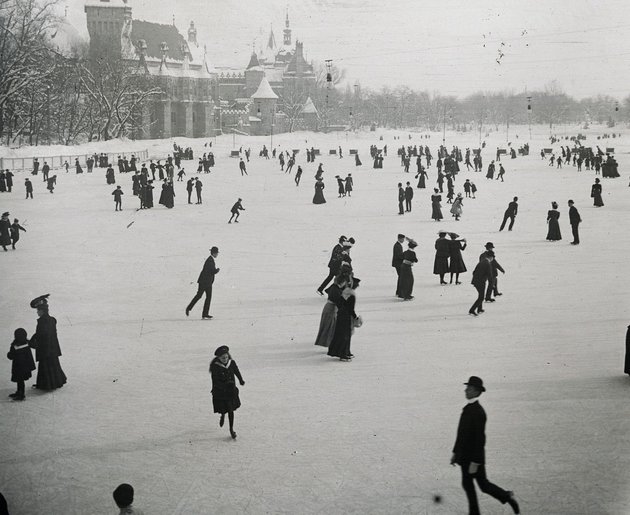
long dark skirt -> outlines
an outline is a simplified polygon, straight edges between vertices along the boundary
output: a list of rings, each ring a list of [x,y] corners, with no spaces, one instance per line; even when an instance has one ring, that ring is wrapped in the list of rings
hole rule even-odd
[[[438,275],[445,274],[449,272],[449,268],[448,257],[435,256],[433,274]]]
[[[214,413],[224,414],[232,411],[236,411],[241,405],[239,394],[239,389],[234,385],[232,391],[228,392],[222,391],[217,394],[213,393],[213,407]]]
[[[626,336],[626,349],[625,358],[624,373],[630,375],[630,326],[629,324]]]
[[[61,367],[58,357],[50,357],[52,358],[40,359],[38,365],[38,369],[36,383],[36,388],[44,390],[53,390],[62,387],[67,382],[67,378]]]
[[[320,321],[319,329],[315,343],[316,346],[329,347],[330,344],[334,335],[337,318],[337,307],[332,301],[327,301],[323,309]]]
[[[601,193],[597,192],[594,192],[593,196],[594,200],[594,206],[599,207],[605,206],[604,205],[602,198]]]
[[[338,311],[335,329],[333,337],[329,346],[328,355],[336,357],[345,358],[350,355],[350,345],[352,329],[352,324],[351,315],[347,310],[343,309]]]
[[[412,297],[413,291],[414,281],[414,277],[411,264],[409,265],[402,263],[400,271],[400,275],[398,285],[398,293],[399,297],[407,299]]]
[[[548,233],[546,239],[550,241],[557,241],[562,239],[560,230],[558,220],[550,219],[548,225]]]
[[[433,202],[432,205],[432,219],[437,220],[441,220],[443,217],[441,209],[439,202]]]

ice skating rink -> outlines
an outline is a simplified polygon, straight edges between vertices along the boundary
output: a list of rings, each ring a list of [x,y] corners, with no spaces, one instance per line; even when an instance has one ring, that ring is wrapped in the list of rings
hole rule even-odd
[[[630,135],[598,142],[596,136],[612,129],[563,127],[554,132],[562,136],[586,132],[585,146],[615,146],[621,179],[602,179],[604,207],[594,208],[589,194],[595,171],[550,168],[538,153],[549,144],[547,127],[534,127],[530,156],[504,160],[505,182],[487,180],[484,173],[498,146],[505,147],[504,131],[487,136],[483,173],[459,172],[455,193],[469,177],[478,187],[477,200],[464,199],[462,220],[455,222],[444,205],[445,220],[431,221],[430,189],[416,190],[411,214],[397,216],[397,182],[418,182],[400,167],[397,146],[428,143],[434,156],[427,187],[436,184],[435,160],[442,133],[432,133],[429,140],[393,131],[329,134],[296,133],[273,136],[274,147],[296,149],[304,172],[299,188],[275,161],[257,157],[269,137],[236,137],[235,145],[253,149],[247,177],[240,177],[237,159],[229,159],[233,136],[220,136],[212,147],[217,163],[211,174],[202,174],[204,205],[186,205],[185,182],[177,182],[174,210],[158,205],[160,185],[156,180],[155,209],[138,212],[129,174],[115,176],[124,192],[122,213],[116,212],[104,168],[80,175],[57,170],[57,189],[49,195],[40,176],[34,177],[34,200],[24,200],[24,172],[16,174],[14,192],[0,194],[0,207],[26,227],[16,250],[1,254],[0,335],[7,352],[16,328],[35,329],[36,315],[28,303],[35,296],[50,292],[51,315],[56,317],[67,386],[48,394],[27,388],[26,402],[11,402],[10,360],[0,360],[0,490],[8,500],[11,515],[115,514],[111,492],[122,481],[136,489],[135,505],[147,514],[467,514],[459,469],[448,465],[459,416],[465,403],[463,382],[472,374],[482,376],[488,390],[480,399],[488,414],[486,454],[489,480],[515,492],[524,515],[622,515],[630,513],[630,378],[622,373],[625,332],[629,322]],[[331,249],[341,234],[358,240],[351,252],[356,276],[362,278],[356,305],[365,322],[352,339],[353,362],[340,362],[313,345],[324,300],[314,292],[326,274]],[[212,411],[208,366],[215,347],[229,345],[245,379],[233,442]],[[477,295],[469,280],[486,241],[494,242],[497,259],[507,272],[498,279],[503,295],[476,319],[466,314]],[[437,230],[455,231],[469,241],[463,256],[469,271],[461,276],[462,285],[441,286],[432,270]],[[396,274],[391,265],[392,246],[399,231],[418,241],[413,302],[402,302],[394,296]],[[183,310],[195,292],[197,277],[212,245],[220,248],[210,321],[202,321],[200,303],[187,319]],[[76,151],[94,152],[149,148],[151,157],[165,159],[173,140],[87,144]],[[546,214],[552,200],[560,203],[562,242],[546,242]],[[567,200],[572,198],[581,215],[581,245],[572,247]],[[497,232],[506,206],[517,195],[520,209],[513,232]],[[312,205],[315,169],[322,162],[327,204]],[[446,146],[478,147],[478,133],[446,133]],[[368,148],[370,144],[389,145],[383,170],[372,170]],[[335,175],[354,176],[353,197],[338,199]],[[483,514],[508,514],[511,509],[480,493]],[[227,225],[230,207],[240,197],[245,208],[238,224]],[[516,148],[529,140],[527,127],[509,128]],[[192,146],[198,158],[207,140],[174,139],[183,147]],[[323,156],[307,166],[306,147],[320,148]],[[41,155],[68,152],[66,147],[36,148]],[[364,166],[356,168],[348,149],[357,147]],[[188,177],[196,174],[196,161],[183,163]],[[341,144],[344,159],[326,155]]]

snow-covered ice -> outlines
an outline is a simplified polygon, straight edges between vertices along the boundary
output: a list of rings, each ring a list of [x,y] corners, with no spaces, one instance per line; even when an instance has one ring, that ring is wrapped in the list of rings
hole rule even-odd
[[[51,293],[51,314],[56,317],[68,385],[50,394],[27,389],[26,402],[10,402],[10,361],[1,359],[0,486],[13,514],[115,514],[111,491],[123,481],[136,489],[136,506],[151,514],[314,513],[395,514],[465,514],[467,507],[458,469],[448,466],[459,415],[465,403],[463,382],[472,374],[483,377],[488,390],[480,399],[488,414],[487,470],[490,480],[515,492],[524,514],[626,514],[630,512],[630,411],[628,399],[629,378],[622,373],[625,331],[629,321],[628,237],[630,144],[627,137],[597,142],[596,136],[610,129],[563,128],[559,134],[588,133],[585,145],[615,146],[621,179],[602,179],[605,208],[593,208],[589,193],[595,172],[549,168],[537,153],[548,145],[546,128],[536,127],[529,158],[504,159],[505,183],[485,180],[485,170],[497,146],[505,146],[504,132],[490,134],[484,154],[484,173],[460,172],[456,192],[467,177],[478,185],[477,200],[464,199],[463,220],[431,221],[430,189],[415,191],[412,214],[397,216],[397,182],[414,181],[412,173],[404,174],[395,152],[398,144],[428,144],[435,156],[442,135],[409,141],[405,132],[276,135],[273,142],[281,148],[299,148],[304,175],[298,188],[275,162],[257,157],[268,137],[236,137],[236,145],[253,149],[247,177],[240,177],[237,160],[228,158],[233,136],[219,137],[212,149],[218,161],[211,175],[202,174],[204,205],[186,205],[185,182],[177,183],[174,210],[157,205],[151,210],[138,212],[129,174],[116,176],[125,193],[122,213],[117,213],[102,169],[81,175],[59,172],[55,194],[48,194],[40,176],[34,177],[35,200],[24,200],[24,172],[16,175],[14,192],[0,194],[0,211],[8,211],[27,228],[16,250],[1,254],[0,334],[7,351],[17,326],[33,333],[37,317],[27,303],[38,294]],[[313,345],[324,301],[314,291],[326,274],[330,250],[342,233],[358,240],[351,253],[356,275],[362,279],[356,307],[366,323],[353,336],[354,361],[343,364]],[[208,366],[215,347],[227,343],[247,382],[241,389],[242,408],[236,412],[236,442],[212,412]],[[506,273],[499,278],[503,296],[476,319],[466,314],[476,295],[470,283],[471,273],[486,241],[492,241]],[[441,286],[432,269],[437,229],[455,230],[468,240],[461,286]],[[399,231],[419,241],[413,303],[397,300],[390,251]],[[196,278],[212,245],[220,247],[210,321],[202,321],[199,303],[187,319],[183,310],[196,290]],[[552,199],[560,202],[562,242],[546,243],[546,214]],[[573,197],[582,217],[581,246],[571,246],[566,201]],[[312,205],[313,177],[318,162],[324,164],[327,205]],[[517,194],[520,210],[513,232],[497,232],[506,205]],[[146,147],[156,159],[171,152],[171,141],[118,143],[117,149]],[[352,198],[337,199],[335,176],[349,173],[356,179]],[[389,145],[383,170],[372,170],[368,150],[370,143]],[[477,147],[477,133],[447,133],[447,146]],[[480,493],[483,514],[506,514],[511,509]],[[230,207],[241,196],[245,209],[238,224],[227,225]],[[527,141],[527,127],[511,128],[515,147]],[[306,145],[323,150],[315,164],[305,164]],[[206,140],[175,139],[202,154]],[[347,151],[358,147],[364,165],[357,169]],[[324,155],[340,144],[345,159]],[[196,161],[183,163],[189,175],[195,173]],[[102,151],[94,142],[76,151]],[[436,178],[435,164],[428,170],[431,188]],[[443,496],[442,504],[433,504],[434,493]]]

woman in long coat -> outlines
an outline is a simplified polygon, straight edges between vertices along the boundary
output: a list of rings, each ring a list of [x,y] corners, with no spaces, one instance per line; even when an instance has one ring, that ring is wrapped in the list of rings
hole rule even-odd
[[[548,211],[547,221],[548,225],[548,233],[546,239],[548,241],[557,241],[562,239],[560,230],[559,225],[559,219],[560,215],[558,211],[557,212],[558,205],[556,202],[552,202],[552,209]]]
[[[322,311],[319,328],[315,344],[316,345],[328,348],[333,337],[335,330],[338,310],[344,300],[342,296],[342,290],[345,286],[345,280],[338,276],[330,287],[325,290],[328,296],[328,299]]]
[[[417,246],[417,242],[410,240],[408,244],[408,248],[402,255],[403,260],[400,269],[400,275],[398,285],[398,296],[405,300],[409,300],[413,299],[413,295],[414,277],[412,269],[413,265],[419,261],[414,250]]]
[[[449,241],[450,265],[449,263],[450,279],[450,284],[453,284],[453,277],[455,274],[455,284],[458,285],[462,283],[459,280],[459,274],[467,271],[462,255],[462,251],[466,249],[467,243],[465,239],[457,240],[458,235],[455,233],[450,233],[451,240]]]
[[[220,346],[215,350],[214,357],[210,364],[209,370],[212,380],[212,388],[213,408],[214,412],[221,414],[219,425],[223,428],[226,412],[228,415],[230,435],[234,440],[237,436],[234,430],[234,413],[241,405],[239,394],[239,390],[235,382],[235,376],[242,387],[245,383],[236,362],[232,360],[227,346]]]
[[[36,360],[38,363],[38,370],[35,388],[45,390],[53,390],[61,387],[66,383],[67,378],[60,365],[59,358],[62,355],[57,335],[56,326],[57,322],[55,318],[50,316],[47,300],[48,295],[44,295],[31,301],[31,307],[37,309],[38,318],[36,330],[29,343],[29,347],[36,349]]]
[[[0,246],[2,246],[3,250],[7,251],[6,246],[12,244],[10,231],[11,225],[9,218],[10,213],[5,211],[0,219]]]
[[[629,324],[628,329],[626,335],[626,349],[625,358],[624,373],[630,375],[630,326]]]
[[[362,166],[362,163],[359,157],[358,152],[355,155],[355,166]]]
[[[356,300],[355,291],[361,281],[357,278],[352,278],[352,285],[347,285],[342,294],[342,301],[337,313],[337,320],[333,337],[330,344],[328,352],[328,356],[338,357],[343,361],[349,361],[353,356],[350,351],[351,338],[354,327],[354,321],[357,317],[355,310],[355,306]]]
[[[425,170],[421,165],[420,169],[415,177],[419,179],[418,183],[417,188],[423,189],[427,187],[426,186],[425,179],[428,179],[428,175]]]
[[[323,193],[325,186],[322,177],[318,178],[315,184],[315,193],[313,199],[313,203],[316,204],[321,204],[326,203]]]
[[[448,240],[446,240],[446,232],[439,232],[439,238],[435,241],[436,256],[435,254],[433,274],[440,276],[440,284],[448,284],[444,280],[444,275],[449,272],[449,266],[448,259],[450,255],[450,244]]]
[[[434,190],[434,195],[431,196],[432,208],[432,218],[436,221],[440,221],[443,217],[441,210],[441,202],[442,198],[438,191],[439,191],[436,187]]]
[[[602,187],[599,178],[595,178],[595,182],[592,186],[591,191],[591,196],[594,200],[594,206],[599,207],[605,206],[604,205],[601,194],[602,194]]]

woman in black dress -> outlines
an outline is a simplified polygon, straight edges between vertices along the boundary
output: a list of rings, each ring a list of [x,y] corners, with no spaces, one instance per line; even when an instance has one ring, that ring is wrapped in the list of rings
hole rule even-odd
[[[402,255],[403,260],[400,269],[399,285],[398,290],[399,291],[398,296],[405,300],[410,300],[414,298],[413,295],[414,277],[412,269],[413,265],[419,261],[414,250],[417,246],[417,243],[413,240],[409,240],[408,244],[408,248]]]
[[[318,178],[315,184],[315,193],[313,199],[313,203],[316,204],[321,204],[326,203],[325,196],[324,198],[323,191],[325,187],[322,177]]]
[[[352,278],[352,284],[346,286],[342,294],[343,299],[338,308],[336,325],[334,334],[329,347],[328,356],[339,357],[341,361],[349,361],[353,356],[350,351],[351,338],[357,316],[355,312],[355,306],[356,300],[355,291],[359,284],[360,279],[356,278]]]
[[[552,209],[548,211],[547,221],[548,225],[548,233],[546,237],[547,241],[557,241],[562,239],[559,224],[560,213],[557,211],[558,205],[555,201],[552,204]]]
[[[455,274],[455,284],[460,285],[459,277],[460,273],[463,273],[467,271],[462,255],[462,251],[466,249],[467,244],[466,239],[457,240],[458,236],[456,233],[449,233],[451,240],[449,241],[450,261],[449,269],[450,273],[450,284],[453,284],[453,277]]]
[[[596,178],[591,190],[591,196],[594,200],[594,206],[599,207],[605,206],[602,199],[602,187],[599,178]]]
[[[417,188],[423,189],[427,187],[426,186],[425,179],[428,179],[428,175],[423,167],[420,164],[420,169],[415,177],[419,179],[417,186]]]
[[[239,369],[235,361],[232,361],[228,346],[220,346],[215,350],[214,357],[210,364],[209,370],[212,380],[212,390],[213,406],[214,412],[221,414],[219,425],[223,427],[226,413],[228,414],[229,428],[232,439],[235,439],[237,435],[234,431],[234,413],[241,405],[239,395],[239,390],[235,382],[235,377],[238,379],[241,386],[245,385]]]
[[[443,217],[441,210],[441,202],[442,198],[438,191],[439,191],[436,187],[434,190],[434,195],[431,196],[432,208],[432,218],[436,221],[440,221]]]
[[[31,300],[31,307],[37,309],[38,318],[36,330],[29,343],[29,347],[36,349],[36,360],[38,363],[38,369],[35,388],[45,390],[53,390],[61,387],[66,383],[67,378],[60,365],[59,358],[62,355],[57,335],[56,325],[57,320],[49,315],[49,308],[47,300],[49,293]]]
[[[345,286],[345,279],[339,275],[330,287],[325,290],[327,294],[328,298],[321,315],[320,324],[316,340],[314,345],[322,346],[328,348],[334,335],[336,324],[338,308],[343,302],[342,291]]]
[[[444,275],[449,272],[449,265],[448,261],[450,254],[450,244],[448,240],[446,240],[446,232],[438,232],[439,238],[435,241],[436,256],[435,254],[433,274],[440,276],[440,284],[448,284],[444,280]]]

